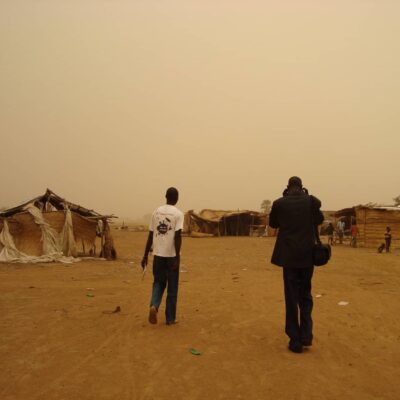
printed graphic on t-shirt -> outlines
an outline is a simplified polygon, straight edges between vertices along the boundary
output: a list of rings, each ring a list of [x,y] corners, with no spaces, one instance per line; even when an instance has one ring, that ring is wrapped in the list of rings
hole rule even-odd
[[[170,218],[164,218],[166,219],[158,222],[158,223],[156,236],[161,235],[165,235],[169,232],[168,231],[172,230]]]

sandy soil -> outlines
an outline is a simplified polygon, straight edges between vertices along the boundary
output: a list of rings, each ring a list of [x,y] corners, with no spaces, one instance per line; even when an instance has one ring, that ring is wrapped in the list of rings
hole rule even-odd
[[[323,295],[314,299],[315,344],[304,354],[293,354],[287,350],[287,339],[283,331],[284,309],[281,270],[269,264],[274,238],[223,238],[201,239],[184,238],[178,311],[179,324],[170,327],[164,324],[164,307],[160,311],[160,322],[156,327],[146,322],[152,279],[151,272],[142,281],[139,265],[146,237],[145,233],[117,231],[115,239],[120,258],[118,262],[86,261],[71,266],[57,265],[0,265],[0,400],[71,399],[297,399],[400,399],[400,386],[396,384],[400,370],[400,254],[377,254],[372,250],[335,246],[332,263],[315,271],[313,294]],[[189,353],[191,347],[203,353],[198,357]],[[103,313],[113,311],[119,305],[121,313]],[[339,301],[348,301],[348,306],[338,306]]]

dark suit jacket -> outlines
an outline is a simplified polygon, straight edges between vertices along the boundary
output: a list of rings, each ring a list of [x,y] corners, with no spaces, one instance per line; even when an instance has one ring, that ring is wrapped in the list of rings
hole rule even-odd
[[[273,203],[269,219],[269,226],[275,229],[279,228],[279,230],[272,257],[271,262],[276,265],[289,268],[305,268],[313,266],[312,255],[312,249],[315,242],[315,238],[314,229],[311,216],[312,211],[314,224],[318,225],[322,223],[324,218],[320,210],[321,204],[320,200],[313,196],[310,196],[302,192],[296,192],[280,198]]]

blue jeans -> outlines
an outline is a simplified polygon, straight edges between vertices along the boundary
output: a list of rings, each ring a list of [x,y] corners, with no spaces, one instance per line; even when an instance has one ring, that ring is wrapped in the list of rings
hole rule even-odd
[[[165,288],[167,288],[166,311],[165,309],[166,321],[167,323],[174,322],[176,318],[176,311],[179,277],[179,263],[176,267],[176,257],[166,257],[154,256],[153,261],[153,273],[154,279],[150,306],[154,306],[158,310],[160,306]]]

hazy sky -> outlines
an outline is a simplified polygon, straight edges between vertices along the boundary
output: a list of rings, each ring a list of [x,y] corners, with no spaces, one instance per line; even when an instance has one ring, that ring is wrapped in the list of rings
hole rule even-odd
[[[278,198],[291,175],[301,175],[305,186],[322,200],[324,209],[335,209],[367,202],[391,203],[393,197],[400,194],[400,0],[259,0],[107,0],[0,0],[0,175],[1,183],[0,206],[12,206],[44,192],[48,187],[70,200],[103,212],[126,216],[142,216],[164,202],[164,191],[169,186],[176,186],[181,192],[180,206],[183,210],[207,208],[258,209],[262,200]]]

